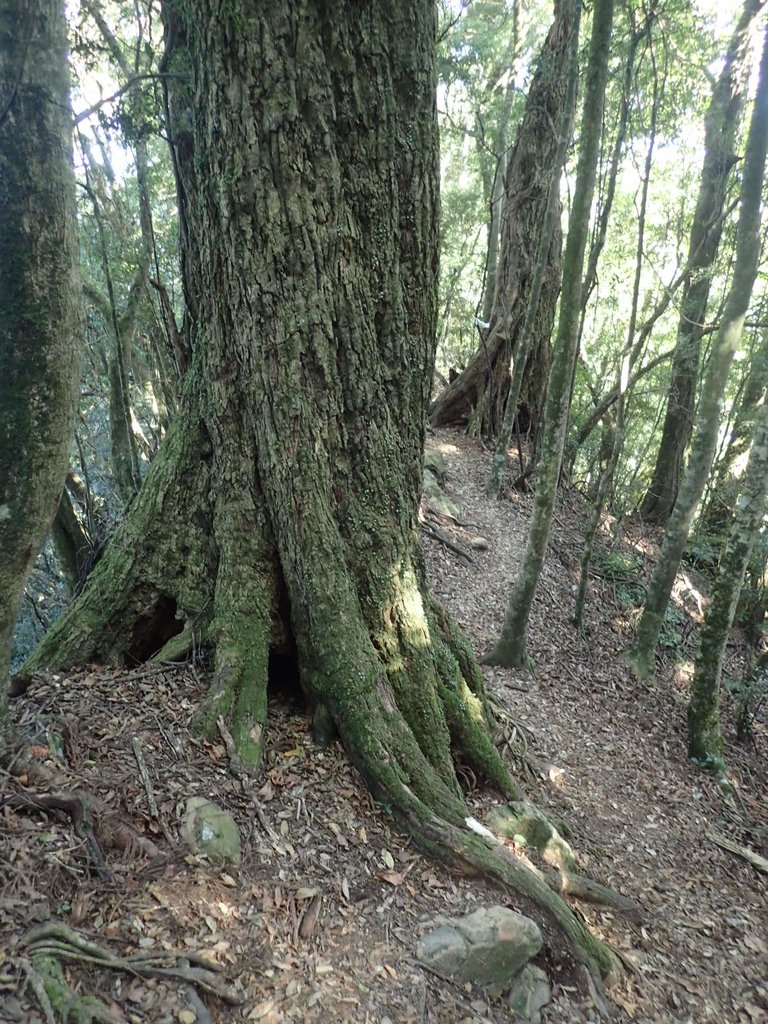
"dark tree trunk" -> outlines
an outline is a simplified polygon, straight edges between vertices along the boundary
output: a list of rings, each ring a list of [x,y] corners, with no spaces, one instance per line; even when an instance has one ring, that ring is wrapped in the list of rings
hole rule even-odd
[[[706,313],[714,265],[722,232],[722,215],[730,173],[737,160],[735,153],[736,141],[744,107],[748,72],[746,64],[751,29],[762,0],[745,0],[744,8],[731,40],[723,69],[713,91],[705,122],[705,154],[689,244],[688,272],[683,291],[677,341],[672,368],[662,435],[652,478],[639,511],[645,519],[659,523],[666,522],[674,506],[683,470],[685,454],[691,438],[700,361],[701,342],[706,324]]]
[[[510,384],[510,371],[531,290],[538,245],[545,223],[547,202],[553,178],[560,173],[556,158],[559,138],[568,130],[567,98],[570,41],[574,27],[574,4],[560,0],[555,6],[555,18],[546,39],[526,102],[525,111],[506,170],[495,293],[489,331],[468,366],[436,400],[430,411],[430,422],[435,426],[460,423],[469,425],[472,431],[494,436],[502,425]],[[536,428],[543,407],[550,362],[550,342],[560,284],[561,234],[558,217],[532,331],[532,343],[518,404],[519,419]]]
[[[458,754],[509,797],[518,791],[491,740],[481,675],[465,640],[426,589],[417,540],[426,410],[434,358],[437,271],[438,163],[434,89],[434,4],[401,0],[385,5],[309,2],[241,5],[215,0],[186,0],[165,7],[170,75],[190,74],[169,102],[183,200],[185,280],[191,297],[191,356],[180,411],[126,519],[80,597],[35,653],[36,665],[107,657],[128,660],[181,651],[197,630],[216,649],[212,688],[198,721],[206,729],[227,718],[245,763],[257,763],[263,743],[270,651],[293,649],[308,702],[334,722],[351,758],[372,790],[427,848],[488,871],[543,906],[594,970],[611,968],[613,960],[542,881],[491,842],[471,832],[451,755]]]

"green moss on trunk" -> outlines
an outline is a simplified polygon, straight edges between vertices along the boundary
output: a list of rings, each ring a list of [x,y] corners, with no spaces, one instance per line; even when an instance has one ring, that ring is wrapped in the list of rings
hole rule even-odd
[[[65,476],[67,455],[73,428],[81,354],[80,288],[75,217],[74,180],[71,165],[71,119],[64,11],[58,0],[42,0],[31,9],[12,0],[0,0],[0,94],[3,98],[0,119],[0,749],[8,729],[7,680],[13,631],[27,575],[39,552],[54,514]]]

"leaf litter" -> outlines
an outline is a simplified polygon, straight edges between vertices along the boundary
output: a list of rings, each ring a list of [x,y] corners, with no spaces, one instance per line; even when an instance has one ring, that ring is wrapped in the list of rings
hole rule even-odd
[[[505,1004],[424,970],[414,958],[416,942],[435,923],[491,903],[515,901],[481,880],[459,877],[418,853],[371,797],[336,743],[321,751],[313,742],[308,722],[284,694],[271,700],[265,763],[257,780],[233,778],[224,744],[202,741],[189,731],[190,719],[205,690],[205,674],[191,667],[167,665],[125,670],[97,668],[40,677],[12,706],[15,721],[47,775],[47,793],[63,799],[40,807],[7,798],[40,794],[33,777],[0,777],[0,1022],[35,1022],[45,1019],[13,967],[15,953],[35,927],[60,923],[119,958],[176,957],[175,963],[210,965],[242,1002],[232,1005],[180,978],[106,971],[93,961],[63,960],[64,974],[75,991],[97,995],[117,1023],[236,1021],[379,1024],[487,1024],[511,1020]],[[585,509],[578,494],[561,492],[548,557],[531,621],[529,646],[537,664],[530,672],[483,669],[489,692],[498,704],[505,746],[529,792],[556,820],[568,823],[581,868],[642,906],[640,922],[584,903],[573,903],[588,925],[620,953],[628,972],[610,991],[617,1020],[676,1024],[768,1022],[768,877],[707,837],[712,829],[763,854],[745,821],[768,822],[765,722],[756,722],[751,748],[729,743],[728,758],[740,812],[725,809],[715,784],[686,763],[685,698],[696,625],[682,632],[678,659],[660,663],[655,685],[640,685],[620,660],[632,620],[609,580],[592,577],[583,635],[571,626],[571,586],[576,582]],[[532,499],[512,492],[499,505],[483,497],[489,458],[478,443],[452,431],[440,431],[429,441],[443,452],[449,469],[448,491],[467,526],[445,519],[423,541],[432,586],[482,653],[495,642],[523,549]],[[204,796],[233,813],[243,838],[243,862],[223,868],[188,854],[178,831],[189,796]],[[550,949],[545,965],[553,981],[553,1001],[543,1014],[545,1024],[601,1020],[598,1008],[578,991],[568,958]],[[495,801],[464,772],[469,810],[480,821]],[[635,552],[647,550],[654,538],[627,536]],[[472,561],[456,553],[473,547]],[[488,548],[469,543],[481,534]]]

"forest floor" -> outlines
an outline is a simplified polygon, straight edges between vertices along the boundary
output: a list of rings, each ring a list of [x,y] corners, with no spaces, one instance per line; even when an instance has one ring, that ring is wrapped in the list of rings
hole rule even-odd
[[[225,745],[196,740],[187,726],[206,683],[200,670],[149,665],[130,672],[104,669],[40,678],[12,704],[15,718],[55,781],[59,810],[18,806],[25,778],[0,777],[0,956],[0,1022],[43,1021],[24,973],[29,929],[53,920],[119,957],[158,955],[145,963],[191,969],[169,954],[202,952],[243,999],[236,1008],[191,988],[185,978],[143,975],[121,960],[113,970],[90,960],[62,959],[66,976],[79,994],[95,994],[122,1022],[295,1021],[322,1024],[478,1024],[511,1021],[505,1004],[427,972],[414,957],[417,940],[435,921],[513,898],[475,879],[458,877],[418,853],[369,796],[337,744],[319,750],[296,703],[276,696],[271,707],[268,753],[262,776],[247,785],[229,773]],[[695,577],[681,575],[679,597],[690,609],[676,617],[654,685],[638,684],[620,658],[633,623],[625,584],[594,576],[582,635],[569,623],[585,516],[580,496],[566,491],[561,496],[530,632],[531,671],[485,670],[488,688],[510,714],[509,737],[529,794],[570,826],[583,871],[635,900],[642,911],[638,921],[582,903],[576,910],[632,967],[609,992],[614,1008],[609,1020],[679,1024],[768,1022],[768,877],[712,840],[718,834],[768,856],[749,823],[768,824],[768,714],[756,719],[750,744],[736,745],[728,705],[728,762],[737,805],[728,811],[713,781],[689,765],[685,753],[685,703],[699,611]],[[443,430],[429,440],[445,455],[449,473],[447,489],[468,528],[442,520],[439,529],[471,554],[471,563],[434,539],[424,539],[432,584],[482,654],[496,639],[521,554],[532,499],[514,493],[499,505],[482,496],[488,457],[477,442]],[[198,794],[232,811],[244,836],[242,863],[223,869],[187,855],[178,833],[187,800]],[[576,990],[566,960],[545,958],[555,992],[542,1020],[576,1024],[607,1019]],[[99,802],[95,830],[102,839],[103,861],[76,809],[80,792]],[[653,538],[635,531],[622,550],[652,560]],[[493,794],[471,789],[467,799],[479,819],[493,802]],[[743,652],[736,635],[725,671],[738,677]],[[52,733],[63,737],[64,755],[53,758]],[[487,539],[487,551],[470,550],[473,535]]]

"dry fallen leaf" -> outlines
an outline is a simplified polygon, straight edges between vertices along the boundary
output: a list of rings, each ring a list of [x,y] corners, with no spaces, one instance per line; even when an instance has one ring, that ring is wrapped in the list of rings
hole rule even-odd
[[[299,936],[303,939],[309,939],[314,932],[318,920],[322,902],[322,898],[320,894],[316,894],[303,916],[299,928]]]
[[[403,881],[405,877],[404,873],[390,870],[379,873],[376,877],[395,887],[400,885]]]

